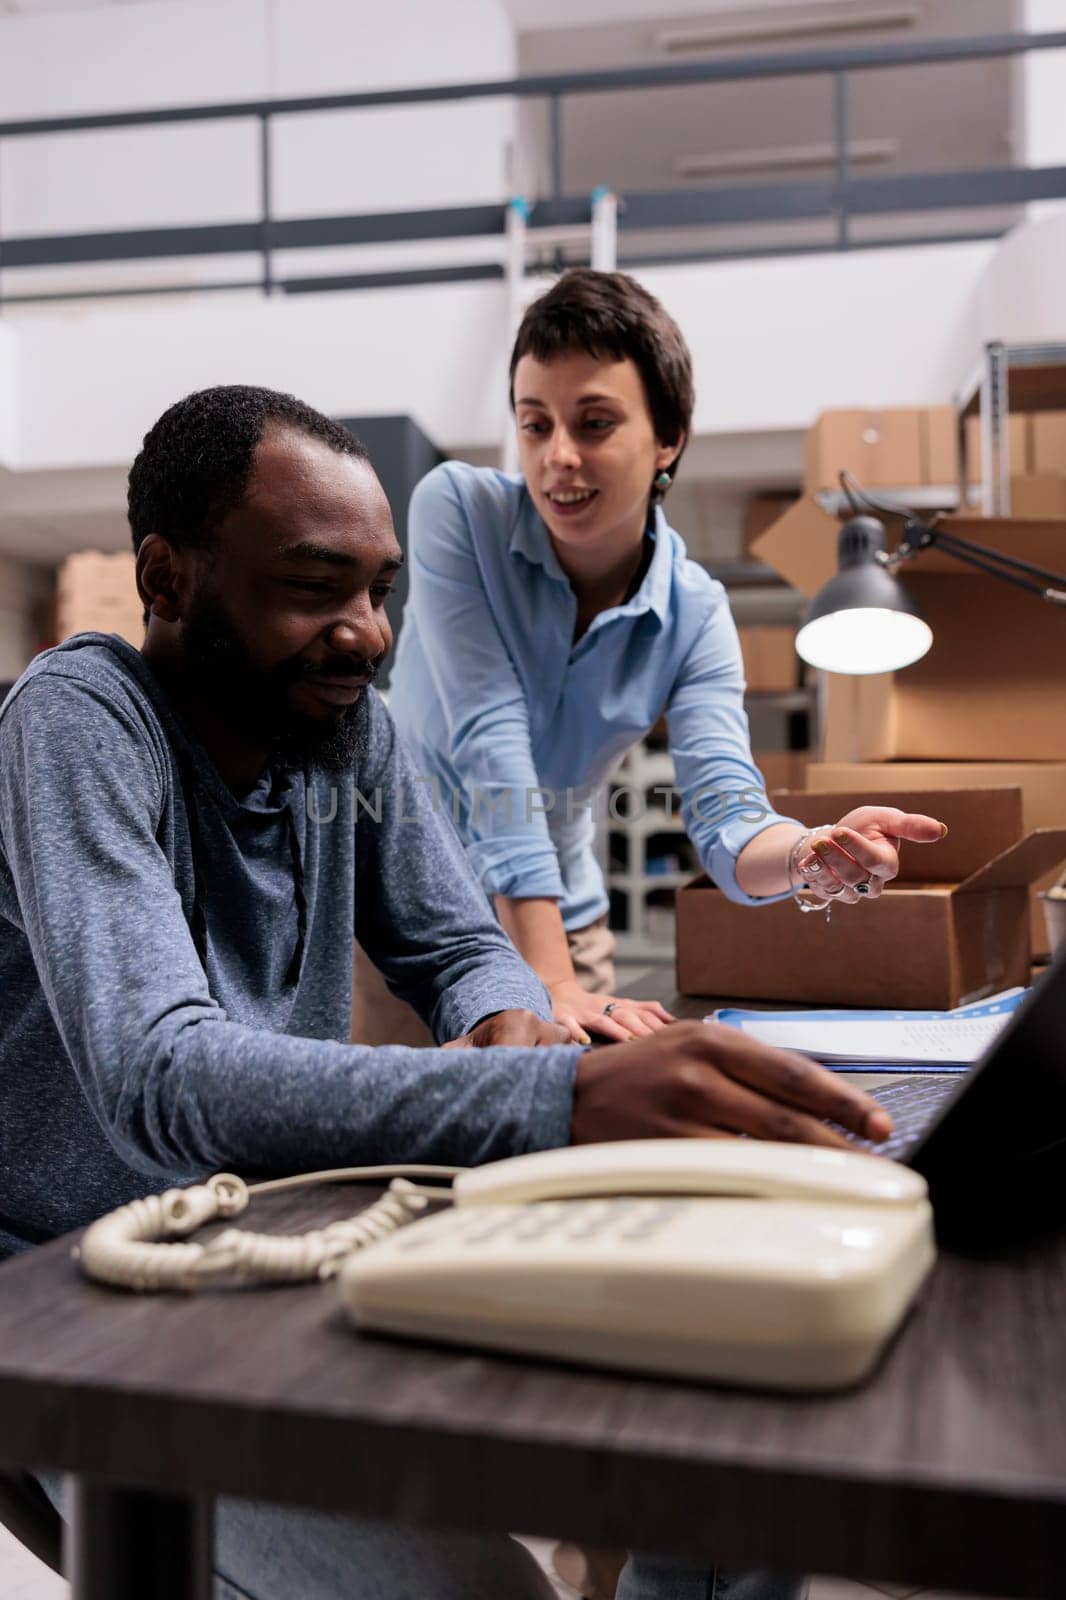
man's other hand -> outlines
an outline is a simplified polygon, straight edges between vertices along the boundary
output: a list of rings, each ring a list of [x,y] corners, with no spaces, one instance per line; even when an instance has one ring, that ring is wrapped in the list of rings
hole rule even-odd
[[[651,1036],[585,1053],[577,1062],[570,1138],[574,1144],[656,1137],[725,1137],[742,1133],[768,1140],[846,1147],[847,1142],[824,1122],[827,1118],[863,1138],[880,1142],[892,1133],[891,1119],[875,1100],[804,1056],[767,1046],[723,1025],[680,1021]]]
[[[443,1048],[459,1048],[503,1046],[525,1047],[564,1044],[570,1042],[570,1032],[567,1027],[542,1019],[530,1010],[512,1009],[498,1012],[481,1019],[468,1033],[445,1044]]]

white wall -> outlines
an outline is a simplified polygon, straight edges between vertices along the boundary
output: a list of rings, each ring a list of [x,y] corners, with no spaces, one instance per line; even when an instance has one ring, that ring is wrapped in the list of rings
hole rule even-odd
[[[1066,204],[1042,209],[1034,221],[1008,235],[994,256],[979,288],[977,330],[979,347],[993,340],[1014,343],[1066,342],[1066,296],[1062,293],[1066,276]]]
[[[17,362],[18,340],[16,331],[0,322],[0,463],[17,460],[20,454],[17,423]]]
[[[144,431],[169,403],[194,388],[221,382],[255,382],[290,390],[332,414],[410,412],[444,448],[499,445],[502,427],[508,308],[502,284],[465,284],[272,300],[238,295],[204,304],[54,310],[12,326],[19,349],[19,439],[6,465],[28,468],[104,465],[129,461]],[[945,403],[975,357],[975,288],[996,245],[982,243],[807,258],[650,269],[641,277],[675,315],[693,347],[698,389],[695,431],[700,434],[802,429],[825,406]]]
[[[512,136],[514,109],[510,100],[487,101],[324,114],[287,120],[278,127],[276,180],[279,215],[291,215],[458,205],[505,198],[506,147]],[[283,97],[510,78],[517,68],[513,29],[497,0],[361,0],[355,5],[329,0],[276,0],[275,92]]]
[[[21,373],[18,396],[21,430],[18,458],[7,463],[25,468],[87,466],[129,462],[147,428],[168,404],[191,390],[216,383],[251,382],[286,389],[333,415],[413,413],[428,433],[443,443],[496,441],[503,413],[506,306],[504,285],[464,284],[268,300],[237,295],[179,306],[138,303],[133,309],[71,310],[36,316],[17,325]]]
[[[1051,165],[1066,164],[1066,119],[1063,115],[1063,105],[1066,98],[1066,50],[1031,51],[1023,59],[1025,67],[1023,100],[1024,110],[1024,163],[1032,165]],[[1066,28],[1066,9],[1061,0],[1024,0],[1023,31],[1030,33],[1061,32]]]
[[[1066,165],[1066,116],[1062,113],[1066,100],[1066,51],[1062,50],[1032,51],[1020,58],[1018,73],[1020,85],[1019,102],[1022,113],[1018,158],[1022,165],[1039,166]],[[1031,33],[1058,32],[1066,31],[1066,7],[1061,0],[1022,0],[1022,30]],[[1039,202],[1029,209],[1034,218],[1066,209],[1066,201]]]
[[[503,286],[471,284],[265,301],[256,294],[42,308],[0,320],[0,464],[30,474],[127,465],[155,416],[183,392],[215,382],[259,382],[292,390],[333,414],[408,411],[446,448],[491,450],[500,444],[507,329]],[[1060,337],[1065,234],[1032,232],[1007,241],[650,269],[642,277],[673,311],[693,346],[698,386],[697,439],[728,455],[735,439],[796,439],[820,408],[948,402],[986,337]],[[509,76],[515,65],[508,11],[522,12],[523,0],[152,0],[148,3],[0,18],[0,101],[4,117],[431,82]],[[29,145],[4,144],[1,199],[5,226],[15,232],[255,215],[254,128],[243,122],[220,130],[194,127],[56,138],[32,155]],[[279,214],[373,209],[499,198],[513,108],[495,103],[316,117],[279,126],[274,179]],[[1026,134],[1033,156],[1066,161],[1066,82],[1032,99]],[[1024,0],[1031,27],[1063,26],[1063,0]],[[332,270],[339,255],[304,253],[302,271]],[[174,276],[172,264],[137,263],[132,274]],[[1029,57],[1028,76],[1045,74],[1058,54]],[[471,248],[461,241],[431,248],[454,259]],[[389,264],[389,247],[362,253],[375,267]],[[220,262],[198,262],[188,270],[219,276]],[[401,265],[414,265],[426,253],[403,246]]]
[[[981,344],[993,340],[1028,342],[1066,339],[1066,304],[1062,292],[1066,263],[1066,201],[1033,203],[1028,209],[1031,227],[1016,230],[1002,245],[981,286],[978,333]],[[1029,52],[1017,61],[1021,122],[1015,157],[1020,164],[1034,167],[1066,165],[1066,49]],[[1062,0],[1019,0],[1020,25],[1028,33],[1066,32],[1066,6]]]
[[[715,264],[711,267],[659,268],[641,275],[676,318],[692,346],[698,386],[695,433],[805,428],[819,411],[828,407],[946,404],[975,358],[974,329],[978,283],[998,247],[994,241],[977,243]]]
[[[264,94],[268,80],[263,0],[192,0],[188,2],[117,6],[0,18],[0,101],[8,119],[232,100]],[[5,232],[19,235],[199,219],[255,215],[253,128],[248,124],[77,133],[8,141],[4,149],[3,195]]]
[[[349,92],[438,82],[509,78],[515,70],[514,34],[497,0],[268,0],[161,0],[39,15],[0,16],[0,105],[6,118]],[[254,220],[259,216],[258,121],[239,121],[64,134],[5,141],[2,186],[4,230],[16,236],[201,222]],[[273,126],[272,199],[276,216],[335,214],[502,200],[515,111],[509,100],[280,118]],[[206,259],[182,264],[179,281],[247,272],[248,264]],[[71,269],[45,280],[38,274],[8,272],[8,289],[51,287],[71,279]],[[137,277],[175,279],[173,264],[143,263]],[[77,268],[84,281],[104,281],[107,268]]]

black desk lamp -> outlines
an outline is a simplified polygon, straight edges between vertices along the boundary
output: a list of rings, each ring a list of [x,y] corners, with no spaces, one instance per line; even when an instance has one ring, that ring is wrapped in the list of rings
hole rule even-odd
[[[834,673],[867,674],[897,670],[920,659],[932,645],[932,631],[923,618],[919,607],[894,575],[900,565],[932,546],[992,576],[1014,583],[1050,603],[1066,607],[1066,577],[962,538],[916,518],[909,508],[872,497],[861,489],[848,473],[840,473],[840,480],[854,515],[842,526],[839,538],[839,572],[814,595],[797,636],[796,650],[807,663]],[[862,508],[904,518],[903,539],[894,554],[886,553],[884,525]]]

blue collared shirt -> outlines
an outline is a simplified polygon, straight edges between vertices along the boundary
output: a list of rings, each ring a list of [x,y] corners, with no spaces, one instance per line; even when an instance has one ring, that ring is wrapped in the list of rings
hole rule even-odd
[[[489,895],[556,898],[567,929],[583,927],[607,910],[608,898],[593,846],[592,796],[626,752],[665,711],[684,823],[707,873],[732,900],[757,905],[736,883],[735,860],[752,837],[783,818],[771,810],[750,751],[740,644],[723,587],[687,557],[684,544],[657,507],[650,528],[654,551],[638,591],[621,605],[602,611],[575,644],[576,599],[522,478],[450,461],[434,469],[415,489],[409,515],[410,592],[390,684],[389,707],[436,802],[450,811],[477,874]]]

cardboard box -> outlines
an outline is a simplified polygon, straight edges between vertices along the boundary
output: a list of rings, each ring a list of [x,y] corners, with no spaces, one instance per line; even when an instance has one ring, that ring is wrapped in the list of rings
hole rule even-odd
[[[1027,519],[1066,519],[1066,474],[1044,472],[1011,478],[1011,508],[1012,518]]]
[[[68,557],[59,569],[56,594],[56,635],[59,642],[76,633],[93,631],[117,633],[139,649],[144,640],[143,606],[137,592],[135,578],[135,559],[132,553],[106,554],[94,551],[82,551]]]
[[[1066,856],[1066,827],[1023,833],[1021,791],[1010,787],[981,790],[903,791],[896,797],[902,809],[938,814],[949,826],[948,838],[933,846],[902,845],[900,877],[874,902],[836,908],[827,922],[821,913],[803,915],[790,899],[757,909],[736,905],[702,876],[677,892],[677,982],[681,993],[806,1003],[946,1009],[1030,980],[1028,885]],[[779,792],[771,797],[776,808],[809,826],[838,818],[871,798],[867,793],[802,794]]]
[[[798,497],[795,493],[776,492],[752,495],[746,503],[742,523],[742,548],[745,558],[750,556],[754,542],[768,527],[772,526]]]
[[[866,488],[952,485],[958,481],[957,425],[952,407],[828,411],[821,413],[807,435],[805,449],[805,489],[808,494],[839,487],[839,471],[848,469]]]
[[[791,751],[758,751],[753,753],[754,762],[762,775],[767,790],[803,790],[806,786],[806,772],[811,753],[806,750]]]
[[[805,783],[796,786],[815,792],[865,789],[872,803],[883,798],[895,805],[897,791],[1018,786],[1022,797],[1022,826],[1025,831],[1066,826],[1066,763],[965,763],[915,763],[897,762],[862,764],[809,763]],[[1033,957],[1041,960],[1050,954],[1043,904],[1037,896],[1056,880],[1058,871],[1053,868],[1036,880],[1031,890],[1030,927]]]
[[[1009,474],[1013,477],[1028,474],[1034,470],[1031,443],[1032,433],[1030,416],[1022,414],[1011,414],[1007,420]],[[966,442],[965,440],[967,486],[973,488],[982,484],[984,479],[982,446],[979,415],[972,415],[965,418]]]
[[[928,486],[956,485],[959,477],[958,425],[954,408],[950,406],[928,407],[923,412],[923,473],[922,484]]]
[[[825,760],[1066,760],[1066,609],[1048,605],[1029,592],[978,572],[934,548],[913,559],[900,575],[934,631],[934,645],[922,660],[896,674],[861,677],[826,674],[823,713],[823,754]],[[805,594],[812,595],[836,572],[839,520],[806,496],[758,540],[754,553]],[[1066,571],[1066,522],[1048,519],[944,517],[943,528],[974,542],[1018,556],[1055,571]]]
[[[747,691],[756,693],[786,692],[798,686],[801,662],[795,651],[795,629],[785,626],[757,625],[738,627],[743,658]]]
[[[922,483],[923,461],[921,412],[916,407],[879,410],[834,410],[821,413],[806,436],[804,485],[807,493],[838,488],[839,471],[847,469],[866,487],[916,485]]]
[[[1030,418],[1030,471],[1035,474],[1045,474],[1066,475],[1066,411],[1033,413]]]

